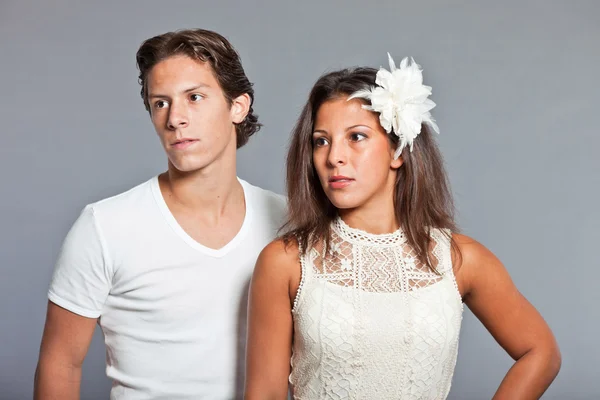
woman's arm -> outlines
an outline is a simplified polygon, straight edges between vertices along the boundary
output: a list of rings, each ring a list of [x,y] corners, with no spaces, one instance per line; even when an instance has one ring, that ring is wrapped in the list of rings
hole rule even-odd
[[[262,251],[257,261],[250,287],[249,300],[245,400],[286,400],[288,391],[288,379],[290,372],[290,362],[292,345],[293,325],[291,309],[292,301],[296,294],[301,274],[297,247],[293,245],[287,247],[279,240],[271,243]]]
[[[515,400],[540,398],[559,372],[561,361],[559,349],[551,330],[538,312],[516,288],[504,266],[491,252],[482,245],[469,237],[461,235],[453,235],[461,253],[462,261],[457,271],[457,279],[462,287],[464,302],[498,342],[516,362],[504,378],[493,399],[497,400],[506,399]]]

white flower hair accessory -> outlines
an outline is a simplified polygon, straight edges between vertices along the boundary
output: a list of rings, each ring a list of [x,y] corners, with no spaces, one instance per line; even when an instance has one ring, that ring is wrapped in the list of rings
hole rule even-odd
[[[393,159],[398,159],[404,148],[408,145],[412,153],[413,142],[421,131],[421,123],[426,124],[439,134],[439,129],[429,111],[435,107],[434,102],[427,97],[432,94],[431,87],[423,84],[423,78],[420,66],[411,58],[406,57],[401,62],[399,68],[396,68],[394,61],[388,52],[390,71],[381,67],[376,76],[376,86],[353,93],[348,99],[361,98],[371,101],[371,105],[362,105],[363,109],[378,112],[381,125],[387,133],[394,132],[400,140]]]

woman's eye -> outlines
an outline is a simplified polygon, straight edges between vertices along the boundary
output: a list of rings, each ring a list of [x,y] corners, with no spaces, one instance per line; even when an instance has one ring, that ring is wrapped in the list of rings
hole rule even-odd
[[[352,133],[350,136],[351,141],[352,141],[356,142],[361,141],[367,137],[365,134],[359,133]]]
[[[314,141],[313,142],[316,147],[320,147],[325,145],[327,144],[327,140],[325,138],[321,137],[314,139]]]
[[[193,94],[191,95],[190,96],[190,100],[194,102],[196,102],[202,99],[203,97],[201,95],[197,94]]]
[[[167,107],[168,103],[167,102],[163,100],[158,100],[160,101],[155,102],[155,108],[163,108]]]

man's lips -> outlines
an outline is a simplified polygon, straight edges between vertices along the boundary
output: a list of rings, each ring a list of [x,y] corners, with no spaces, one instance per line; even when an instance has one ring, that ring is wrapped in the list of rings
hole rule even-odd
[[[185,138],[182,139],[179,139],[171,144],[171,148],[172,147],[176,149],[184,149],[199,141],[197,139]]]

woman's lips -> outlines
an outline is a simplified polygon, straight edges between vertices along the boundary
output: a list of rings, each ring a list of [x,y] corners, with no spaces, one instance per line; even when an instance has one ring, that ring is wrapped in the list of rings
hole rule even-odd
[[[334,176],[330,178],[329,178],[328,182],[330,187],[334,189],[341,189],[346,187],[351,184],[355,180],[348,177],[342,176]]]

